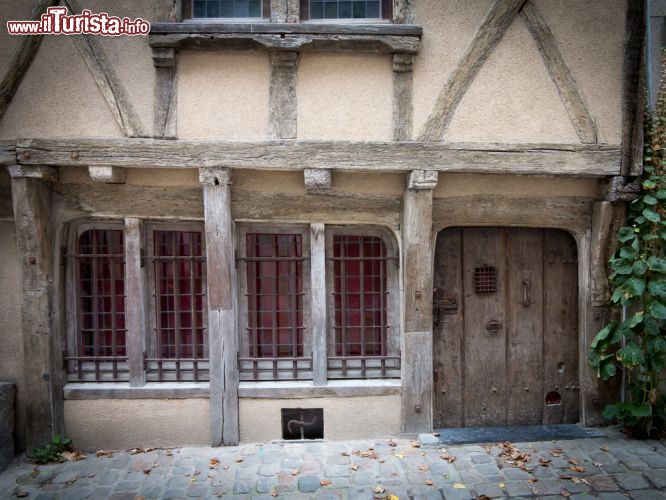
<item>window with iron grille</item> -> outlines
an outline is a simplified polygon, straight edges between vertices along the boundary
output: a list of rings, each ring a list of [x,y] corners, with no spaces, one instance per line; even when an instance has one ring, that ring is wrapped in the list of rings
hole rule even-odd
[[[70,317],[69,351],[65,358],[69,380],[128,380],[125,316],[125,281],[123,231],[123,226],[110,224],[80,226],[74,236],[74,240],[69,246],[74,251],[67,256],[70,263],[71,281],[75,283],[75,303],[71,304]]]
[[[151,381],[156,380],[197,381],[208,380],[207,335],[205,325],[205,245],[202,228],[198,225],[185,226],[149,225],[146,230],[151,291],[151,329],[153,334],[149,339],[146,361],[147,379]]]
[[[330,295],[329,310],[332,315],[332,333],[329,343],[328,366],[328,378],[351,378],[400,377],[400,360],[397,333],[392,325],[396,325],[397,297],[396,289],[397,267],[397,255],[387,243],[392,238],[381,231],[365,230],[349,228],[334,228],[329,231],[328,267]]]
[[[284,231],[256,228],[243,228],[241,232],[241,256],[239,260],[244,267],[242,274],[243,318],[244,328],[239,362],[241,379],[306,379],[312,377],[311,339],[305,333],[305,291],[308,287],[309,255],[307,236],[304,230],[291,228]]]
[[[270,0],[183,0],[183,17],[195,19],[218,18],[270,18]]]
[[[300,14],[301,20],[352,19],[377,20],[382,19],[389,20],[392,16],[392,0],[301,0],[301,10]]]

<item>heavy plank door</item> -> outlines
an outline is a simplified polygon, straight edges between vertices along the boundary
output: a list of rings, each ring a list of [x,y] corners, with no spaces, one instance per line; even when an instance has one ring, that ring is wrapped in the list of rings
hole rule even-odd
[[[553,230],[485,228],[450,228],[439,233],[436,245],[433,306],[434,335],[433,342],[434,381],[435,385],[434,421],[435,427],[446,427],[567,423],[578,421],[577,265],[575,243],[567,233]]]

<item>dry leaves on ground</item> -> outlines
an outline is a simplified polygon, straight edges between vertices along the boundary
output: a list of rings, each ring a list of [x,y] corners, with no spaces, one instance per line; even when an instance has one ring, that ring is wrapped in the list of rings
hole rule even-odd
[[[552,456],[556,457],[560,457],[563,453],[563,450],[560,448],[554,448],[548,451]]]
[[[377,455],[373,448],[368,448],[368,450],[357,450],[353,451],[353,455],[356,456],[363,458],[377,459]]]
[[[563,497],[570,497],[571,495],[572,494],[565,489],[563,489],[560,494]]]
[[[87,458],[87,455],[80,451],[78,451],[70,452],[66,451],[61,453],[61,458],[65,460],[66,461],[78,461],[83,460]]]
[[[604,445],[600,447],[601,450],[605,452],[608,452],[609,451],[609,447],[608,445]]]
[[[390,441],[389,439],[388,445],[392,447],[396,447],[398,443],[393,439],[391,439]]]
[[[291,475],[294,476],[298,475],[300,471],[298,470],[300,469],[296,468],[291,471]]]
[[[146,453],[156,450],[158,448],[152,447],[148,448],[133,448],[129,450],[128,449],[128,454],[133,455],[137,454]]]
[[[581,473],[585,472],[585,468],[583,466],[577,465],[572,465],[569,469],[575,472]]]
[[[539,464],[544,467],[548,467],[552,460],[548,459],[541,458],[539,461]]]
[[[427,464],[423,464],[418,467],[418,468],[420,471],[425,472],[429,470],[429,466]]]
[[[354,464],[350,466],[352,467],[351,468],[353,471],[357,471],[358,469],[358,465]]]
[[[381,494],[385,492],[385,488],[382,486],[381,485],[377,485],[374,489],[374,493]]]
[[[220,463],[220,460],[216,457],[214,457],[210,459],[209,464],[209,468],[212,469],[216,468]]]
[[[440,457],[444,460],[450,463],[452,463],[456,461],[456,457],[452,455],[448,454],[448,453],[446,449],[442,449],[441,452]]]
[[[533,468],[527,466],[526,464],[530,459],[530,455],[527,453],[517,448],[510,442],[497,443],[502,450],[499,457],[506,457],[505,462],[510,465],[516,466],[522,470],[529,472],[533,471]]]
[[[330,480],[326,479],[321,479],[320,481],[320,485],[323,486],[328,486],[332,484],[332,482]]]
[[[425,484],[430,486],[434,485],[434,484],[433,480],[427,479],[426,481],[425,479]]]
[[[240,463],[244,461],[244,458],[240,457],[237,457],[234,459],[236,463]]]
[[[410,446],[416,448],[420,448],[421,446],[421,444],[417,441],[413,441],[415,440],[409,442]]]
[[[105,457],[112,458],[113,456],[113,452],[109,450],[105,450],[101,449],[96,452],[96,457]]]

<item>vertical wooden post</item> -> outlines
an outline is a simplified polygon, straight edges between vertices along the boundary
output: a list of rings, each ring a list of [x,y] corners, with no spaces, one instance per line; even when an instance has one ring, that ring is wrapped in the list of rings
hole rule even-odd
[[[407,141],[412,139],[413,125],[413,55],[408,54],[397,53],[393,55],[393,141]]]
[[[269,130],[271,137],[278,139],[295,139],[297,132],[297,97],[296,93],[297,83],[298,52],[290,51],[272,51],[270,54],[271,68],[269,94]]]
[[[206,249],[208,324],[211,424],[211,438],[213,446],[238,444],[239,439],[238,400],[238,390],[239,376],[237,362],[237,338],[234,302],[234,288],[235,278],[233,225],[231,211],[230,170],[222,168],[200,168],[200,181],[203,185]]]
[[[63,411],[62,394],[63,374],[61,356],[52,319],[54,258],[54,241],[50,218],[51,208],[51,189],[48,181],[57,178],[55,170],[42,167],[8,167],[11,178],[14,216],[22,285],[21,298],[22,331],[24,355],[25,392],[22,396],[26,419],[26,446],[28,450],[46,445],[55,434],[63,431]]]
[[[433,190],[437,184],[438,176],[436,171],[414,170],[409,176],[407,188],[404,194],[403,235],[403,265],[405,309],[404,313],[405,329],[402,338],[402,422],[403,432],[428,432],[432,430],[432,389],[433,385],[432,358],[432,296],[433,276],[432,247],[432,216]]]
[[[311,230],[310,239],[311,298],[311,323],[313,354],[313,379],[314,385],[326,385],[327,377],[327,327],[325,261],[325,225],[321,223],[314,223],[309,226]]]
[[[125,218],[125,293],[126,299],[125,304],[125,317],[127,333],[126,343],[127,347],[129,372],[129,380],[130,386],[143,386],[145,382],[145,373],[143,363],[144,341],[144,293],[142,283],[141,242],[141,221],[136,218]]]
[[[177,131],[176,126],[177,79],[176,56],[174,48],[153,48],[153,61],[155,69],[154,102],[154,127],[153,136],[156,138],[176,138]]]

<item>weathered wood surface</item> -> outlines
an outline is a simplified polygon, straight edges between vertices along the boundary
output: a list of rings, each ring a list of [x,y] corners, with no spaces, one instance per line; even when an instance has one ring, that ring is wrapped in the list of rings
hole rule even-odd
[[[520,13],[535,41],[549,73],[556,87],[578,136],[583,143],[596,143],[598,135],[597,127],[583,99],[576,83],[559,49],[554,36],[541,14],[532,1],[528,0],[524,5]]]
[[[94,181],[108,183],[125,183],[126,179],[126,171],[123,167],[103,166],[90,166],[88,169],[90,178]]]
[[[207,383],[198,383],[178,382],[170,383],[166,382],[152,383],[139,387],[130,387],[123,383],[112,383],[106,382],[97,384],[91,383],[68,383],[63,391],[65,400],[115,399],[174,399],[209,398],[209,388]]]
[[[85,35],[77,35],[72,38],[90,71],[97,86],[103,96],[122,131],[128,137],[142,137],[146,135],[143,129],[140,118],[136,113],[121,80],[116,73],[100,42],[95,36]],[[71,13],[79,14],[81,9],[76,0],[63,0],[63,3]]]
[[[410,171],[416,169],[435,170],[443,172],[490,173],[592,176],[618,176],[620,167],[620,149],[614,145],[457,143],[313,141],[293,140],[244,142],[236,141],[168,141],[152,139],[77,139],[17,139],[17,157],[20,164],[77,166],[115,165],[130,168],[180,168],[219,167],[276,170],[301,170],[307,168],[321,168],[363,171]]]
[[[212,446],[237,445],[239,440],[238,399],[238,389],[239,377],[237,363],[237,343],[236,320],[233,287],[235,280],[234,243],[230,185],[232,176],[227,169],[200,169],[200,179],[203,185],[203,200],[205,219],[206,253],[206,275],[216,278],[207,280],[208,331],[209,338],[211,425]]]
[[[155,71],[154,96],[154,127],[153,136],[159,139],[175,139],[177,133],[176,128],[177,84],[176,56],[174,49],[169,48],[163,49],[153,48],[153,60]]]
[[[404,275],[409,277],[404,284],[404,323],[402,371],[403,390],[402,403],[402,418],[403,432],[428,432],[432,430],[432,389],[433,385],[432,346],[432,298],[433,278],[432,255],[432,223],[433,189],[418,190],[406,189],[404,194],[403,229],[403,251]]]
[[[367,380],[329,380],[326,386],[315,386],[309,381],[292,381],[287,385],[282,382],[240,382],[239,387],[239,398],[293,399],[303,399],[333,397],[355,397],[401,395],[401,381],[396,379],[369,379]]]
[[[14,165],[17,163],[16,154],[16,147],[14,142],[0,142],[0,166]]]
[[[450,427],[461,427],[465,424],[463,418],[464,384],[455,374],[462,374],[464,362],[463,339],[464,297],[462,293],[462,230],[458,228],[450,228],[439,233],[437,237],[434,264],[434,294],[443,294],[455,300],[457,308],[455,312],[446,312],[433,308],[433,334],[434,402],[433,415],[435,428]]]
[[[29,178],[12,178],[13,205],[22,285],[21,298],[22,333],[23,337],[25,389],[22,397],[25,410],[26,440],[27,449],[43,446],[51,441],[52,435],[63,431],[61,368],[60,355],[51,320],[53,298],[54,248],[50,219],[51,209],[51,191],[48,183],[39,179]]]
[[[18,46],[12,57],[7,70],[0,84],[0,118],[5,113],[23,77],[27,71],[38,50],[42,40],[42,36],[21,36],[19,42]],[[35,7],[32,12],[31,19],[38,20],[42,14],[46,12],[47,8],[58,4],[58,0],[38,0]]]
[[[641,182],[640,178],[634,178],[619,176],[615,176],[610,179],[604,198],[606,201],[619,202],[617,201],[631,202],[638,198],[642,190]]]
[[[325,225],[321,223],[311,223],[310,228],[310,270],[311,274],[310,287],[310,317],[313,359],[313,384],[319,386],[326,385],[327,379],[327,338],[328,330],[326,305],[327,301],[325,272],[326,266],[326,256]]]
[[[13,219],[13,207],[11,187],[11,183],[0,182],[0,219]]]
[[[330,23],[212,23],[187,21],[179,23],[152,23],[150,35],[180,33],[188,34],[192,33],[215,34],[239,34],[243,33],[256,34],[328,34],[335,35],[340,34],[363,35],[387,35],[420,37],[422,33],[422,27],[415,25],[382,23],[374,24]]]
[[[486,16],[467,49],[439,95],[432,111],[419,137],[420,141],[441,141],[444,134],[462,98],[481,68],[501,39],[512,21],[518,13],[526,0],[496,0],[492,8]]]
[[[621,175],[640,175],[642,171],[643,145],[643,126],[645,110],[645,43],[646,21],[646,0],[634,0],[626,2],[623,81],[622,116],[622,158]]]
[[[407,141],[412,139],[413,125],[413,55],[397,53],[393,55],[393,139],[396,141]]]
[[[607,262],[608,247],[610,243],[613,218],[613,204],[608,201],[594,202],[592,216],[592,227],[590,247],[590,275],[591,298],[592,306],[603,306],[607,305],[610,297],[609,290]]]
[[[416,36],[382,35],[370,34],[283,34],[241,32],[237,33],[178,33],[149,35],[149,45],[154,48],[172,48],[180,50],[211,50],[215,49],[236,50],[256,50],[262,48],[267,49],[318,52],[344,52],[393,53],[397,52],[417,54],[420,49],[420,38]]]
[[[304,169],[304,182],[306,190],[309,194],[325,194],[330,192],[332,188],[332,178],[331,171],[327,169]]]
[[[36,165],[31,166],[25,165],[11,165],[7,167],[7,171],[12,178],[20,178],[18,177],[39,179],[47,181],[57,182],[58,178],[58,171],[56,168],[52,167]]]
[[[141,220],[137,218],[126,218],[124,230],[125,264],[125,296],[129,299],[125,300],[125,309],[126,339],[129,373],[129,384],[133,387],[142,386],[145,382],[145,373],[143,369],[143,341],[145,329],[144,324],[145,311],[144,300],[145,296],[143,288],[141,253]]]
[[[297,135],[297,87],[298,53],[289,51],[271,51],[270,56],[271,68],[269,90],[269,132],[271,137],[277,139],[295,139]]]
[[[315,196],[303,194],[270,193],[251,191],[231,190],[233,219],[248,220],[308,222],[314,219],[334,223],[351,223],[380,224],[395,228],[401,223],[402,200],[398,198],[346,193],[331,193],[325,196]],[[69,211],[119,217],[195,219],[202,220],[204,216],[202,190],[194,187],[149,187],[130,185],[92,183],[88,184],[55,184],[53,190],[65,198]],[[303,211],[304,206],[308,206],[308,212]]]
[[[550,198],[528,197],[506,197],[495,195],[471,195],[446,198],[436,198],[433,203],[433,224],[436,231],[453,225],[466,226],[516,226],[554,228],[560,228],[576,232],[587,230],[591,223],[592,200],[588,198],[572,197],[554,197]]]

